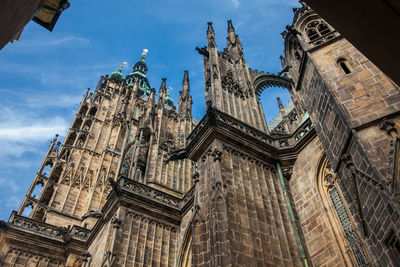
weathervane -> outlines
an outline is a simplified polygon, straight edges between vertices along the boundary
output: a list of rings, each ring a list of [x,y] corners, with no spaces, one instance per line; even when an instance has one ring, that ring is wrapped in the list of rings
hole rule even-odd
[[[146,57],[147,54],[149,50],[147,49],[143,49],[142,56],[143,58]]]

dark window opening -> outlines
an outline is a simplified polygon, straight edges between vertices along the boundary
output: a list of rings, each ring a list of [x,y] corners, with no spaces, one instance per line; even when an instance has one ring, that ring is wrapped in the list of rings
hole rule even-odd
[[[81,111],[80,109],[79,114],[84,115],[86,115],[88,108],[86,105],[84,106],[82,106]]]
[[[72,129],[73,128],[78,129],[81,127],[82,123],[82,118],[78,118],[73,125]]]
[[[95,116],[95,115],[97,111],[97,107],[92,107],[90,110],[88,115],[91,116]]]
[[[76,133],[74,132],[72,132],[67,140],[65,144],[68,145],[73,145],[75,141],[76,137]]]
[[[350,65],[346,59],[342,58],[337,61],[337,62],[340,67],[345,74],[350,74],[352,72],[351,69]]]
[[[400,262],[400,241],[397,237],[393,229],[388,234],[385,240],[385,243],[386,245],[389,249],[389,254],[393,261],[396,262]]]

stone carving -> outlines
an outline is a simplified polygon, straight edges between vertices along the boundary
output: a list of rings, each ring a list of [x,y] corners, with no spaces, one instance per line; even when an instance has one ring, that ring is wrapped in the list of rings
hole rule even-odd
[[[121,189],[117,182],[115,182],[113,178],[109,177],[108,182],[109,180],[109,183],[111,186],[114,192],[118,195],[122,194],[121,193]]]
[[[34,232],[40,233],[50,237],[58,239],[62,241],[63,237],[64,231],[58,227],[51,225],[45,223],[21,216],[16,214],[16,212],[13,212],[9,221],[9,224],[18,227],[26,229],[31,231]]]
[[[215,147],[211,154],[212,158],[213,156],[214,161],[221,161],[222,157],[222,152],[220,151],[216,148]]]
[[[243,92],[238,83],[234,77],[232,71],[230,70],[222,77],[221,81],[223,90],[226,90],[231,93],[237,93],[241,96],[245,96],[244,92]]]
[[[90,211],[81,217],[81,221],[85,220],[87,218],[101,218],[103,215],[103,213],[99,210],[96,211],[92,210]]]
[[[195,50],[199,52],[198,53],[206,57],[209,57],[209,53],[206,46],[202,47],[196,47]]]
[[[389,119],[384,118],[380,124],[379,123],[379,128],[382,130],[386,131],[389,136],[391,132],[397,132],[394,121]]]
[[[117,228],[118,230],[120,228],[122,224],[122,220],[116,217],[114,217],[113,219],[112,217],[111,223],[113,226],[113,228]]]
[[[168,194],[157,190],[137,182],[125,178],[121,178],[120,183],[122,189],[127,190],[131,192],[150,199],[158,201],[164,204],[175,208],[179,208],[180,206],[180,199],[172,196]]]
[[[82,240],[87,240],[89,236],[90,232],[91,231],[85,228],[74,225],[70,231],[69,230],[69,235],[70,233],[71,237],[75,237]]]

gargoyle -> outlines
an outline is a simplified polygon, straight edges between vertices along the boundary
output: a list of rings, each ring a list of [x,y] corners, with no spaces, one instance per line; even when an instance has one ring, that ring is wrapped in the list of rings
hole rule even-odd
[[[122,193],[122,192],[117,182],[115,182],[110,176],[108,180],[112,188],[118,196],[119,195]]]
[[[209,57],[209,53],[206,47],[206,46],[202,47],[198,47],[194,48],[198,51],[198,53],[204,56]]]
[[[292,66],[288,65],[286,65],[282,70],[278,72],[277,76],[279,76],[279,77],[284,73],[288,72]]]
[[[183,159],[187,158],[187,154],[185,148],[183,148],[171,152],[169,158],[165,160],[164,159],[164,164],[166,164],[170,162],[170,161],[174,161]]]
[[[82,221],[87,218],[101,218],[103,215],[103,213],[99,210],[96,211],[92,210],[90,211],[81,217],[81,221]]]

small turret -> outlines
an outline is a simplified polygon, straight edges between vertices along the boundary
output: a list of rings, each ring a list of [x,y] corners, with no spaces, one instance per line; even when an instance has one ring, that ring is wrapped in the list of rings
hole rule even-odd
[[[170,91],[170,89],[168,89],[166,95],[165,100],[165,104],[167,108],[168,106],[171,110],[174,106],[174,102],[172,98],[171,98],[169,93]]]
[[[120,65],[120,69],[116,71],[111,73],[110,80],[114,81],[115,82],[119,83],[125,80],[125,77],[122,72],[123,65]]]
[[[186,115],[191,116],[192,106],[192,99],[190,93],[190,84],[188,70],[185,70],[182,85],[182,91],[180,91],[179,102],[179,113],[182,115]]]
[[[144,49],[143,51],[141,60],[136,63],[133,68],[133,72],[125,77],[128,85],[129,86],[134,83],[134,79],[136,78],[138,79],[139,87],[137,91],[137,97],[146,97],[150,95],[150,85],[148,80],[146,76],[146,74],[148,70],[147,66],[145,62],[145,58],[147,54],[148,50]]]
[[[160,87],[158,96],[159,100],[158,101],[158,105],[159,107],[163,107],[165,102],[166,92],[167,88],[166,90],[166,80],[167,80],[166,78],[162,78],[162,82]]]

